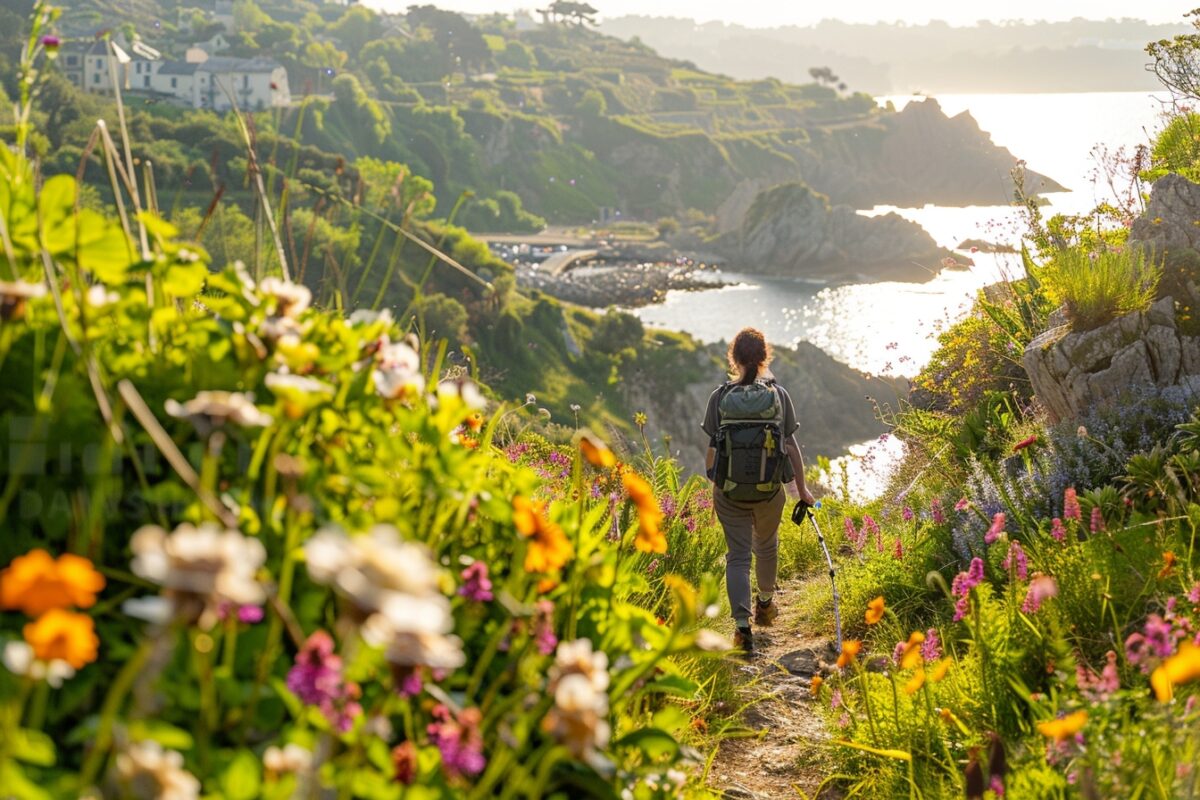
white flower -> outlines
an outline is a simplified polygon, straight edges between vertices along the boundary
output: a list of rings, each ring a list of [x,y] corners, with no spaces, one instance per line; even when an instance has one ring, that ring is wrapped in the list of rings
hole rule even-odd
[[[195,800],[200,797],[201,785],[199,780],[183,768],[183,757],[179,752],[164,749],[158,742],[147,740],[134,743],[116,756],[115,763],[116,776],[125,790],[123,796],[143,800]]]
[[[456,381],[450,380],[443,380],[437,385],[437,396],[440,401],[455,397],[460,397],[464,404],[474,410],[482,410],[486,405],[486,400],[474,382],[467,380]]]
[[[258,335],[264,340],[273,344],[281,342],[292,344],[298,343],[302,332],[301,326],[294,318],[276,315],[267,317],[258,327]]]
[[[172,602],[174,612],[207,628],[217,621],[220,606],[224,603],[237,606],[262,604],[267,596],[254,575],[266,560],[266,552],[261,542],[233,530],[226,530],[213,523],[203,523],[198,527],[184,522],[169,535],[158,526],[145,526],[136,531],[129,543],[135,556],[130,567],[136,575],[163,586],[165,597]]]
[[[331,385],[314,379],[287,373],[269,373],[265,378],[265,384],[277,394],[297,393],[304,394],[312,394],[331,395],[335,392]]]
[[[389,326],[393,323],[393,318],[389,309],[384,309],[378,312],[366,309],[360,309],[351,313],[347,319],[348,324],[352,326],[366,326],[380,323]]]
[[[19,280],[15,282],[0,281],[0,321],[19,320],[24,316],[26,300],[43,296],[46,292],[46,286],[41,283],[32,284]]]
[[[549,672],[551,692],[566,677],[574,674],[583,675],[599,691],[605,691],[609,686],[608,657],[604,651],[594,651],[591,639],[582,638],[571,642],[563,642],[558,645],[555,661]]]
[[[377,393],[387,399],[397,399],[401,397],[417,395],[424,391],[425,385],[424,375],[420,372],[420,358],[418,353],[405,342],[394,342],[386,341],[380,348],[377,355],[378,362],[373,372],[373,378]]]
[[[269,425],[274,421],[271,416],[259,410],[248,394],[224,391],[201,391],[192,399],[182,404],[172,399],[168,399],[165,404],[166,412],[173,417],[190,419],[202,434],[214,427],[221,427],[227,420],[244,427]]]
[[[65,680],[74,676],[75,670],[67,662],[60,659],[54,659],[48,662],[35,658],[32,647],[25,642],[17,640],[5,643],[2,661],[7,669],[14,674],[37,680],[44,680],[54,688],[59,688]]]
[[[108,290],[104,285],[96,284],[89,287],[85,295],[86,302],[91,306],[95,308],[100,309],[117,302],[120,296],[115,292]]]
[[[264,751],[262,759],[264,767],[269,771],[278,775],[283,774],[305,772],[310,768],[314,755],[308,750],[295,743],[288,743],[282,748],[274,745],[270,746]]]
[[[276,302],[275,308],[278,315],[285,317],[295,317],[309,307],[312,297],[311,292],[306,286],[288,281],[275,277],[266,277],[258,286],[259,293],[265,298],[273,298]]]
[[[554,691],[554,706],[546,717],[548,727],[560,742],[577,758],[591,761],[597,756],[596,750],[606,747],[611,733],[611,728],[607,720],[608,710],[608,696],[604,691],[598,690],[586,676],[581,674],[570,674],[562,677]]]

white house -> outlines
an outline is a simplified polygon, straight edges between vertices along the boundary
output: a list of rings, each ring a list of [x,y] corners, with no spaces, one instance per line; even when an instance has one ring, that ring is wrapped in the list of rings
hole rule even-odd
[[[150,88],[157,93],[170,95],[190,105],[194,105],[194,96],[195,74],[199,65],[195,63],[171,61],[162,63],[153,75]]]
[[[286,69],[274,61],[262,58],[244,59],[214,57],[195,65],[191,102],[194,107],[225,111],[235,107],[250,111],[290,105],[291,100]]]
[[[76,82],[83,90],[94,93],[112,93],[114,68],[118,85],[123,90],[134,88],[146,88],[150,85],[149,77],[161,59],[161,53],[138,40],[129,45],[115,37],[113,41],[97,40],[83,47],[68,49],[66,55],[72,58],[65,63],[67,76]]]

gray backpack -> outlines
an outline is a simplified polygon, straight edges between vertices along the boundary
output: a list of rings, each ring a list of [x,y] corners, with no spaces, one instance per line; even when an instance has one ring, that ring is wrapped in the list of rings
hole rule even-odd
[[[717,454],[715,476],[716,484],[729,499],[746,502],[770,500],[782,486],[787,458],[783,438],[783,404],[778,390],[772,381],[758,380],[751,384],[727,383],[718,398]]]

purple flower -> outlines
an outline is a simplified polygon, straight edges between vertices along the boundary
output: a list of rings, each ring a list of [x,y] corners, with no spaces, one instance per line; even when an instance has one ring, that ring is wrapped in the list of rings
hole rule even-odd
[[[910,522],[914,519],[914,514],[911,508],[906,505],[902,510],[902,519],[906,522]]]
[[[971,590],[982,582],[984,575],[984,566],[982,560],[977,557],[972,559],[968,571],[958,573],[952,581],[952,592],[958,599],[956,603],[954,621],[959,621],[966,617],[969,610],[969,597]]]
[[[1024,581],[1027,577],[1027,559],[1022,547],[1018,541],[1012,541],[1002,565],[1007,570],[1011,570],[1015,569],[1018,580]]]
[[[401,697],[410,698],[416,697],[421,694],[423,687],[423,680],[420,670],[414,668],[403,673],[397,676],[396,687],[396,691]]]
[[[1200,582],[1197,582],[1191,589],[1187,595],[1187,599],[1193,604],[1200,603]]]
[[[473,602],[488,602],[493,599],[492,584],[489,578],[487,563],[481,561],[475,561],[464,569],[461,574],[463,583],[459,588],[457,593]]]
[[[927,662],[933,662],[939,660],[941,657],[939,636],[936,628],[929,628],[926,633],[925,639],[921,646],[921,652],[923,660]]]
[[[316,706],[335,729],[342,733],[348,732],[353,725],[354,718],[362,714],[362,709],[357,700],[361,691],[356,683],[344,680],[342,673],[342,659],[334,653],[334,642],[328,633],[318,630],[311,635],[297,654],[294,665],[287,675],[286,685],[304,704]]]
[[[831,709],[837,709],[843,705],[843,697],[840,689],[834,689],[831,694]]]
[[[44,48],[49,51],[57,51],[61,45],[61,40],[58,36],[50,35],[46,35],[41,38],[41,43]]]
[[[554,605],[552,601],[544,599],[539,601],[536,606],[533,624],[533,636],[538,649],[544,656],[553,653],[557,646],[558,641],[553,629],[554,615]]]
[[[239,621],[245,624],[255,624],[262,621],[264,617],[264,612],[262,606],[252,605],[240,605],[237,614]]]
[[[992,523],[985,537],[985,543],[989,545],[994,543],[1004,532],[1006,517],[1005,512],[998,512],[994,515]]]
[[[441,755],[443,771],[451,778],[476,775],[482,772],[487,763],[483,753],[483,742],[479,727],[483,717],[477,708],[463,709],[456,720],[445,706],[438,704],[432,711],[433,720],[426,729],[431,744],[437,747]]]
[[[876,550],[883,553],[884,549],[881,529],[870,515],[864,515],[862,533],[864,544],[867,538],[872,535],[875,536]]]
[[[658,570],[660,563],[659,558],[654,558],[649,564],[646,569],[647,573],[652,575],[654,573]]]
[[[1026,597],[1020,610],[1027,614],[1032,614],[1037,612],[1046,599],[1056,596],[1058,592],[1057,584],[1052,577],[1038,574],[1034,576],[1029,585]]]
[[[946,520],[940,499],[935,498],[931,503],[930,509],[934,523],[938,525],[944,524]]]
[[[892,655],[892,660],[893,664],[898,666],[905,651],[907,646],[907,641],[903,640],[897,642]]]
[[[1065,540],[1066,536],[1066,532],[1062,520],[1056,517],[1052,521],[1051,530],[1050,532],[1053,538],[1061,542]]]
[[[665,519],[669,519],[673,518],[677,509],[676,499],[674,495],[666,492],[659,500],[660,509]]]
[[[1172,625],[1157,614],[1152,614],[1147,618],[1144,628],[1145,641],[1151,655],[1160,658],[1166,658],[1174,652],[1175,646],[1175,637]]]

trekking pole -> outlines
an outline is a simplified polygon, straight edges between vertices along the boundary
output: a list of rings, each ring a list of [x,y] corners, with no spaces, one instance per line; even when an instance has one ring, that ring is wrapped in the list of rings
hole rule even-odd
[[[813,507],[799,499],[794,508],[792,515],[793,522],[800,526],[805,518],[812,521],[819,542],[827,563],[831,582],[837,646],[840,653],[843,644],[840,617],[840,600],[835,577],[836,572],[822,532],[812,511]],[[819,509],[821,505],[818,500],[815,507]]]

